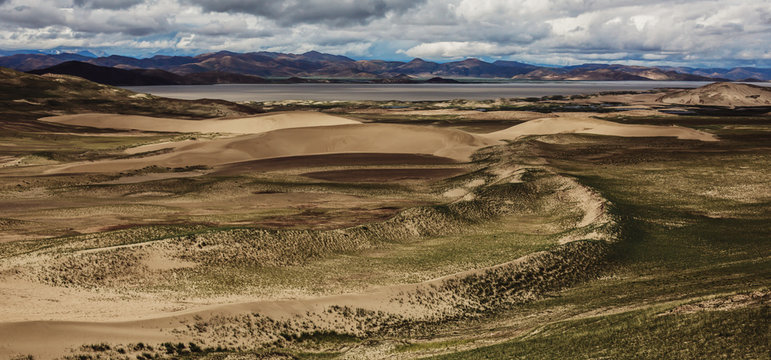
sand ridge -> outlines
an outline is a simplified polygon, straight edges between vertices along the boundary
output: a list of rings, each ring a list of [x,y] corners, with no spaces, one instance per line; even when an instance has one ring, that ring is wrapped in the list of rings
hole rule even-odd
[[[593,118],[587,115],[573,114],[554,118],[544,118],[533,120],[499,131],[483,135],[489,139],[500,140],[511,140],[530,135],[544,135],[564,133],[577,133],[628,137],[676,137],[680,139],[707,141],[718,141],[714,135],[704,132],[688,128],[675,126],[668,126],[624,124]]]
[[[160,118],[144,116],[94,113],[55,116],[42,118],[39,120],[62,124],[128,130],[135,130],[153,132],[217,133],[250,134],[261,133],[278,129],[315,126],[324,126],[348,124],[358,124],[358,121],[314,111],[295,111],[297,112],[280,113],[251,117],[232,119],[187,120],[168,118]]]
[[[632,137],[655,137],[659,136],[704,141],[716,141],[715,137],[708,133],[684,127],[622,124],[593,118],[588,114],[569,113],[554,117],[547,117],[528,121],[503,130],[487,134],[473,134],[456,129],[394,124],[366,124],[358,123],[334,125],[285,128],[266,132],[205,140],[186,141],[157,145],[150,145],[142,150],[157,150],[161,148],[173,148],[170,152],[140,158],[74,163],[49,167],[46,173],[111,172],[141,169],[148,166],[180,167],[201,165],[214,167],[237,162],[283,157],[340,153],[367,153],[422,154],[449,158],[463,162],[468,161],[473,153],[483,147],[494,145],[503,140],[512,140],[529,135],[545,135],[563,133],[577,133]],[[306,119],[315,113],[300,112],[297,119]],[[291,113],[283,113],[282,118],[291,120]]]
[[[281,157],[337,153],[368,153],[423,154],[449,158],[459,161],[468,161],[472,153],[482,147],[494,145],[497,141],[457,130],[406,125],[384,124],[348,124],[344,125],[282,129],[263,133],[187,143],[167,153],[135,159],[126,159],[76,163],[50,168],[47,173],[100,172],[112,172],[143,168],[152,165],[170,167],[180,167],[196,165],[215,166],[244,161]]]

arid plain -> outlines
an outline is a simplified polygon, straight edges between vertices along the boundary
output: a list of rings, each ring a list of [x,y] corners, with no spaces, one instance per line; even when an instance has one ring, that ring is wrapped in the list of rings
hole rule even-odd
[[[218,100],[183,101],[139,94],[67,76],[38,76],[0,69],[0,103],[0,358],[146,359],[163,358],[201,359],[520,358],[763,358],[769,354],[769,303],[771,299],[771,180],[771,90],[757,86],[723,82],[691,90],[668,89],[532,99],[460,100],[437,102],[327,102],[297,101],[232,103]]]

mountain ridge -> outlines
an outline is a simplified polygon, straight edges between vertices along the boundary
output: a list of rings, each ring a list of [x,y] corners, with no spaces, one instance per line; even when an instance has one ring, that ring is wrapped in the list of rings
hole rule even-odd
[[[311,51],[301,54],[289,54],[263,51],[259,52],[239,53],[228,51],[220,51],[190,56],[174,56],[158,55],[141,59],[117,55],[101,57],[90,57],[78,54],[17,54],[0,57],[0,66],[22,71],[29,71],[47,68],[69,61],[78,61],[94,65],[128,70],[143,69],[156,69],[182,76],[200,73],[227,73],[268,78],[272,77],[283,78],[297,77],[310,78],[350,78],[373,79],[393,78],[403,74],[417,78],[429,79],[435,77],[511,79],[520,80],[653,80],[708,81],[754,79],[766,81],[771,80],[771,69],[753,68],[748,67],[727,69],[711,68],[705,69],[682,67],[654,67],[613,64],[586,64],[562,67],[551,67],[532,65],[516,61],[498,60],[491,63],[475,58],[439,63],[416,58],[408,62],[380,60],[356,60],[343,56]]]
[[[456,80],[434,77],[426,80],[414,78],[405,74],[400,74],[395,76],[372,79],[363,79],[347,81],[339,80],[302,78],[293,76],[288,78],[276,79],[267,79],[263,77],[238,73],[216,71],[196,72],[181,74],[174,73],[159,69],[127,68],[101,66],[79,61],[68,61],[47,68],[32,70],[26,73],[37,75],[53,74],[74,76],[105,85],[118,86],[176,85],[246,84],[321,83],[346,82],[392,84],[433,83],[456,83]]]

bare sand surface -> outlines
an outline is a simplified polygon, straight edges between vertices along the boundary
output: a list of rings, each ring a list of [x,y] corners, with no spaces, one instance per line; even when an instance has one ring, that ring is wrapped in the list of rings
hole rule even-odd
[[[169,141],[138,146],[129,148],[123,151],[128,155],[133,155],[157,151],[167,149],[172,149],[202,141],[203,140],[191,139],[186,139],[179,141]]]
[[[142,152],[170,148],[166,153],[138,158],[75,163],[49,166],[44,173],[116,172],[139,169],[149,166],[180,167],[201,165],[212,166],[270,158],[340,153],[371,153],[420,154],[451,158],[457,161],[468,161],[472,153],[482,147],[493,145],[502,140],[510,140],[529,135],[540,135],[564,133],[579,133],[616,136],[645,137],[663,136],[706,141],[717,140],[711,134],[683,127],[621,124],[592,118],[592,113],[561,113],[556,117],[547,117],[531,120],[506,129],[483,135],[469,133],[454,129],[392,124],[353,124],[318,126],[308,126],[319,113],[299,112],[294,119],[294,113],[284,113],[277,116],[298,126],[303,124],[307,127],[287,128],[260,133],[208,140],[185,140],[178,143],[156,144],[132,150]],[[330,125],[336,121],[349,122],[345,119],[330,117]],[[92,121],[92,125],[108,126]],[[112,121],[117,121],[121,118],[116,115]]]
[[[408,110],[389,109],[360,109],[353,112],[355,114],[381,114],[405,116],[456,116],[472,120],[519,120],[523,121],[551,116],[550,114],[528,111],[485,111],[471,110],[449,109]]]
[[[43,118],[39,120],[63,124],[104,128],[161,132],[212,133],[256,134],[279,129],[315,126],[324,126],[360,123],[356,121],[319,112],[308,111],[299,112],[275,113],[267,115],[233,119],[186,120],[167,118],[159,118],[143,116],[95,113],[57,116]]]
[[[335,153],[379,153],[422,154],[449,158],[459,161],[467,161],[472,153],[481,147],[494,145],[496,141],[457,130],[405,125],[383,124],[352,124],[345,125],[282,129],[260,134],[231,137],[190,143],[163,154],[134,159],[111,160],[76,163],[51,167],[46,173],[115,172],[142,168],[153,165],[168,167],[180,167],[198,165],[210,166],[268,158]]]
[[[684,127],[670,126],[623,124],[592,118],[588,115],[582,114],[575,114],[556,118],[546,118],[533,120],[499,131],[483,135],[488,138],[497,140],[514,139],[529,135],[543,135],[565,133],[576,133],[630,137],[676,137],[680,139],[707,141],[718,141],[714,135],[704,132]]]

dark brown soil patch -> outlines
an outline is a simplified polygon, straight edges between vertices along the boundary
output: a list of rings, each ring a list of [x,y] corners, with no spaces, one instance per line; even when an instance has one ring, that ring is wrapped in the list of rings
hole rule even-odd
[[[311,172],[302,174],[303,176],[330,181],[343,182],[374,182],[389,181],[412,180],[433,180],[442,179],[462,174],[467,170],[460,168],[394,168],[392,169],[353,169]]]

